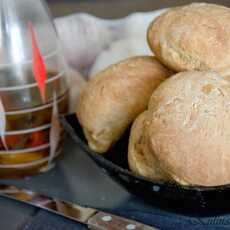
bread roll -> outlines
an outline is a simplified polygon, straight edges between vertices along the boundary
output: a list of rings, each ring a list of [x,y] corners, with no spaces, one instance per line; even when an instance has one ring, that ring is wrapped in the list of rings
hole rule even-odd
[[[230,75],[230,8],[214,4],[198,3],[195,3],[185,6],[173,8],[164,13],[150,24],[147,37],[150,48],[153,50],[158,59],[162,61],[165,65],[178,72],[188,70],[214,70],[225,76]]]
[[[165,172],[161,169],[158,161],[154,155],[155,154],[153,154],[149,152],[149,145],[148,140],[145,136],[145,132],[148,127],[148,122],[146,119],[147,115],[147,111],[145,111],[137,117],[132,126],[131,132],[130,134],[128,152],[128,158],[129,166],[132,171],[138,175],[139,175],[155,180],[169,180],[169,178]]]
[[[148,131],[151,153],[152,151],[160,162],[163,170],[170,174],[173,179],[182,184],[210,186],[222,185],[230,183],[230,82],[221,77],[219,74],[209,71],[202,72],[194,71],[188,71],[177,74],[168,79],[159,86],[154,92],[150,100],[148,112],[148,119],[150,123]]]
[[[109,67],[92,78],[80,95],[79,102],[77,109],[77,116],[82,127],[90,148],[99,153],[104,153],[110,148],[112,144],[118,140],[127,128],[138,115],[146,109],[150,97],[154,89],[164,80],[170,75],[170,72],[154,58],[150,56],[140,56],[131,58]]]

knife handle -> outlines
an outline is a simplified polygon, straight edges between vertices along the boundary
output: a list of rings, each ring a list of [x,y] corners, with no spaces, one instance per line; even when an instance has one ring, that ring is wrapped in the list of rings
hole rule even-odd
[[[89,219],[87,225],[88,223],[88,228],[94,230],[157,230],[157,228],[151,227],[135,221],[121,217],[114,215],[109,214],[102,212],[98,212],[98,213]]]
[[[94,209],[90,208],[83,207],[76,204],[70,203],[31,191],[30,190],[20,189],[14,186],[4,185],[0,185],[0,196],[6,197],[32,205],[49,211],[55,213],[87,225],[89,229],[98,230],[157,230],[156,228],[148,226],[138,222],[118,216],[99,211]]]

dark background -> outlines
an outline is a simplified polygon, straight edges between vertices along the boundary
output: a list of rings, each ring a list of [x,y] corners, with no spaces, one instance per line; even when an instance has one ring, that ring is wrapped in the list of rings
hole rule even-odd
[[[164,7],[167,7],[181,5],[193,2],[203,2],[205,1],[193,0],[195,1],[189,0],[46,0],[50,5],[52,12],[54,16],[60,16],[74,13],[79,12],[87,12],[101,17],[108,18],[116,18],[123,17],[132,12],[139,11],[149,11]],[[208,2],[222,4],[230,7],[230,0],[209,0],[205,2]]]

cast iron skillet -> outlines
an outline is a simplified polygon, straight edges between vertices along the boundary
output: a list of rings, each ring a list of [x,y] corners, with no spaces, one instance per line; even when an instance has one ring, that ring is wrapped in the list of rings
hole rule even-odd
[[[137,176],[128,170],[127,153],[129,129],[124,135],[105,155],[100,155],[92,151],[88,148],[86,140],[75,114],[61,117],[61,121],[65,129],[69,133],[76,143],[80,145],[89,156],[102,168],[105,173],[117,181],[131,193],[150,203],[152,203],[161,207],[169,209],[172,211],[181,212],[185,214],[204,216],[209,215],[214,215],[229,211],[230,211],[230,185],[211,187],[183,186],[171,183],[158,181],[152,181],[140,176]]]

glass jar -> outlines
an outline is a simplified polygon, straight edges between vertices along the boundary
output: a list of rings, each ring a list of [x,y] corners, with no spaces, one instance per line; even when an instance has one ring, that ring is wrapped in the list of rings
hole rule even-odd
[[[0,178],[23,177],[46,171],[54,166],[55,160],[61,152],[64,134],[58,120],[58,115],[68,113],[68,88],[66,78],[67,67],[52,19],[47,6],[42,0],[1,0],[0,3],[0,138]]]

